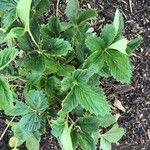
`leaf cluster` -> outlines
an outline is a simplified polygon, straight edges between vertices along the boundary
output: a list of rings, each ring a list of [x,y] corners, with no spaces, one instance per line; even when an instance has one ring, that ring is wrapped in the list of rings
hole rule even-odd
[[[60,144],[64,150],[73,150],[79,147],[84,150],[96,150],[96,146],[100,138],[100,149],[107,150],[111,150],[111,144],[116,142],[125,134],[124,129],[119,127],[117,123],[118,117],[111,112],[111,105],[100,86],[100,77],[114,77],[118,82],[125,83],[129,83],[132,75],[132,67],[130,57],[132,52],[142,41],[137,38],[130,41],[123,36],[124,24],[122,15],[117,8],[114,19],[112,24],[106,24],[97,34],[91,25],[91,21],[96,19],[97,13],[95,9],[81,9],[78,0],[67,0],[67,4],[65,12],[68,19],[64,22],[58,16],[51,16],[46,24],[39,24],[38,19],[43,13],[47,11],[52,2],[48,0],[0,0],[0,7],[1,24],[0,33],[0,43],[6,43],[7,47],[0,51],[0,110],[4,111],[6,115],[17,117],[11,124],[13,135],[9,142],[10,147],[15,150],[25,143],[28,150],[38,150],[40,145],[41,136],[45,133],[46,124],[48,123],[52,129],[52,134],[57,137]],[[20,93],[18,95],[18,88]]]

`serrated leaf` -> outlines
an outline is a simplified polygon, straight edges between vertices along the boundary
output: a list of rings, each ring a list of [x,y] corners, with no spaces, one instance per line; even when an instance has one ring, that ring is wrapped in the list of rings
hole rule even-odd
[[[2,18],[2,27],[6,30],[10,27],[17,18],[16,12],[16,8],[14,8],[10,10],[5,12],[3,17]]]
[[[28,150],[39,150],[40,148],[40,139],[38,139],[32,134],[30,134],[26,140],[26,146]]]
[[[106,24],[101,31],[100,36],[104,41],[108,47],[111,43],[112,45],[112,43],[115,39],[116,35],[116,32],[114,26],[111,24]]]
[[[88,36],[85,42],[86,46],[92,51],[100,51],[105,47],[105,43],[104,42],[100,37],[95,36],[91,35],[93,36]]]
[[[15,48],[5,48],[4,50],[0,51],[0,70],[4,69],[5,67],[9,65],[9,62],[10,64],[12,60],[13,61],[17,55],[18,54],[18,50]]]
[[[97,93],[89,88],[87,85],[78,85],[80,86],[75,86],[75,94],[78,101],[81,106],[87,110],[91,112],[89,113],[95,113],[93,114],[98,115],[100,114],[104,116],[104,115],[109,114],[110,108],[109,104],[108,104],[104,95],[101,95],[101,93]]]
[[[30,31],[29,19],[30,15],[30,9],[32,1],[33,0],[19,0],[17,4],[17,13],[19,17],[25,26],[25,31],[31,32]]]
[[[108,127],[113,124],[116,123],[117,119],[116,117],[110,114],[111,115],[99,116],[98,115],[99,122],[99,126],[104,127]]]
[[[0,10],[4,11],[8,11],[16,7],[16,2],[18,1],[14,0],[1,0],[0,3]]]
[[[63,41],[65,40],[61,39],[55,38],[57,39],[51,39],[49,45],[50,45],[49,49],[50,49],[47,53],[47,55],[52,56],[63,56],[67,55],[68,51],[72,49],[70,43],[67,41]]]
[[[32,109],[38,111],[36,112],[43,113],[48,107],[48,103],[47,98],[46,98],[44,93],[42,92],[44,91],[40,91],[33,90],[29,91],[29,92],[25,94],[26,102]]]
[[[84,22],[92,19],[96,19],[97,15],[96,10],[92,9],[84,9],[86,10],[81,10],[80,14],[79,12],[79,17],[77,19],[77,24],[80,24]]]
[[[95,74],[99,72],[98,66],[96,65],[92,65],[88,68],[83,70],[84,69],[77,69],[73,74],[73,76],[76,81],[77,82],[81,84],[85,84],[89,81],[90,77],[91,77]]]
[[[124,54],[128,54],[126,52],[128,41],[127,39],[123,39],[119,40],[116,42],[112,44],[108,47],[108,49],[112,49],[117,50],[122,53]]]
[[[115,124],[109,131],[102,135],[102,138],[106,139],[107,141],[111,143],[115,143],[121,139],[121,138],[125,133],[124,129],[123,128],[119,128],[118,125],[119,124]]]
[[[16,28],[12,28],[6,36],[4,40],[5,41],[6,41],[10,40],[14,38],[18,38],[22,36],[23,36],[24,32],[24,28],[20,27],[14,27]]]
[[[99,130],[100,122],[98,117],[94,116],[84,116],[86,117],[82,117],[77,120],[76,123],[77,126],[80,126],[81,130],[85,132],[91,132],[89,133],[96,132]]]
[[[4,78],[0,77],[0,109],[4,110],[6,114],[8,114],[12,111],[9,111],[12,109],[13,105],[13,100],[14,102],[13,95],[13,94],[11,90],[10,91],[10,86],[6,80]]]
[[[70,20],[75,23],[77,19],[78,15],[80,9],[79,2],[78,0],[67,0],[67,6],[65,12],[65,13]]]
[[[21,116],[25,115],[30,112],[32,111],[24,102],[18,101],[17,101],[13,109],[12,108],[12,113],[14,116],[18,116],[21,115]]]
[[[38,17],[42,15],[42,14],[48,10],[49,6],[49,0],[40,0],[40,1],[36,6],[36,14]]]
[[[83,150],[96,150],[96,144],[94,140],[91,136],[91,135],[85,132],[78,134],[78,137],[77,135],[79,145],[81,146]]]
[[[39,117],[33,112],[34,113],[29,113],[25,115],[21,118],[20,123],[19,121],[20,126],[22,129],[23,130],[29,133],[36,131],[39,129],[40,129],[41,125],[41,123]]]
[[[133,39],[130,41],[129,42],[127,45],[127,51],[126,49],[127,54],[131,55],[132,51],[139,46],[142,42],[143,41],[139,38],[134,38],[136,39]]]
[[[113,22],[113,26],[115,27],[116,37],[117,38],[121,37],[122,35],[122,33],[124,29],[124,22],[123,17],[118,8],[115,13],[114,21]]]
[[[131,78],[132,72],[132,71],[129,58],[127,58],[129,57],[125,55],[120,53],[120,52],[114,50],[110,50],[108,51],[107,51],[109,55],[107,55],[107,64],[109,67],[111,74],[116,80],[121,82],[122,83],[129,83]]]
[[[78,104],[78,101],[75,94],[74,89],[73,87],[71,90],[67,95],[63,101],[62,105],[62,109],[59,111],[59,115],[63,116],[64,114],[68,113],[74,109]]]

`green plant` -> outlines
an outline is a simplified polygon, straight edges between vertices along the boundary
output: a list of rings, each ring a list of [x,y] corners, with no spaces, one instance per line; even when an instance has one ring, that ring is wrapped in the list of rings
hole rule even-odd
[[[0,51],[0,109],[4,111],[6,115],[14,117],[7,125],[12,127],[13,135],[9,142],[10,147],[15,150],[24,142],[29,150],[38,150],[40,145],[41,135],[45,133],[45,128],[47,123],[51,126],[53,135],[58,138],[60,144],[64,150],[71,150],[75,149],[79,146],[82,150],[94,150],[100,137],[100,149],[107,150],[111,149],[111,143],[115,143],[125,134],[124,129],[119,127],[117,123],[118,116],[111,114],[111,104],[107,101],[103,91],[100,85],[100,77],[113,77],[118,81],[122,83],[126,83],[130,82],[132,71],[130,56],[133,50],[141,43],[140,39],[135,39],[128,41],[123,35],[124,25],[122,15],[117,9],[113,23],[105,25],[99,33],[94,32],[94,28],[90,25],[89,21],[95,19],[97,15],[96,10],[92,9],[81,9],[78,0],[68,0],[65,13],[69,20],[64,22],[55,16],[51,16],[47,24],[39,24],[38,19],[48,8],[49,4],[49,0],[0,0],[0,7],[1,25],[0,32],[0,43],[7,43],[7,47]],[[104,133],[104,128],[110,129]]]

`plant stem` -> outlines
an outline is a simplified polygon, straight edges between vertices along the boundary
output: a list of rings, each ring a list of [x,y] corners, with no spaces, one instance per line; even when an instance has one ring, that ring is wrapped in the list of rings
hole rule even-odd
[[[39,50],[39,46],[35,40],[31,32],[32,31],[28,31],[29,34],[31,38],[34,43],[38,48]]]
[[[0,142],[2,140],[7,130],[15,118],[17,116],[14,116],[8,124],[4,131],[3,132],[0,138]]]

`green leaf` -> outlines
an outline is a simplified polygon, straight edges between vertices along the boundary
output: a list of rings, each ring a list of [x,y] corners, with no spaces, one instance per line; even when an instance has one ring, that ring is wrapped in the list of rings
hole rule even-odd
[[[10,88],[10,86],[6,80],[4,78],[0,77],[0,109],[4,110],[6,114],[8,114],[12,111],[9,111],[12,109],[13,105],[14,98],[13,100],[13,94]]]
[[[16,7],[16,2],[18,1],[14,0],[1,0],[0,3],[0,10],[3,11],[8,11]]]
[[[52,122],[52,126],[51,124],[52,129],[52,133],[55,137],[59,138],[60,142],[62,146],[63,150],[73,150],[72,142],[70,133],[71,131],[72,126],[68,127],[67,121],[66,123],[64,120],[63,120],[59,118],[60,119],[54,120]]]
[[[2,18],[2,26],[5,30],[9,30],[8,29],[13,23],[17,18],[16,12],[16,8],[14,8],[10,10],[5,12],[3,17]]]
[[[78,69],[73,73],[74,79],[75,79],[77,83],[84,84],[85,84],[89,81],[90,77],[91,77],[95,74],[99,72],[98,66],[94,65],[92,65],[88,68],[83,70],[84,69]]]
[[[70,136],[71,132],[71,127],[68,127],[68,125],[65,121],[65,125],[62,133],[60,137],[59,136],[60,140],[60,141],[64,150],[73,150],[72,140],[71,139],[71,134]]]
[[[21,116],[25,115],[30,112],[33,111],[23,102],[19,101],[18,100],[12,110],[12,114],[15,116],[20,116],[21,114]]]
[[[124,22],[123,17],[118,8],[115,13],[114,22],[113,20],[113,25],[115,29],[116,34],[116,38],[120,38],[122,35],[122,33],[124,29]]]
[[[42,14],[48,10],[49,6],[49,0],[40,0],[40,1],[36,6],[36,14],[38,17],[42,15]]]
[[[65,12],[65,13],[70,20],[75,23],[77,19],[79,12],[80,9],[79,2],[78,0],[67,0],[67,6]]]
[[[25,31],[31,32],[30,31],[30,24],[29,26],[30,22],[29,24],[30,13],[30,9],[32,1],[33,0],[19,0],[17,4],[17,13],[19,17],[25,26]]]
[[[89,113],[94,113],[96,115],[100,115],[98,114],[105,116],[103,115],[109,114],[110,108],[110,107],[106,100],[105,96],[100,93],[97,93],[89,88],[87,85],[78,85],[80,86],[75,86],[75,94],[78,101],[81,106],[87,110],[91,112]]]
[[[98,115],[99,122],[99,126],[104,127],[108,127],[113,124],[116,123],[117,119],[116,116],[114,116],[110,114],[111,115],[99,116]]]
[[[131,42],[130,40],[127,46],[127,51],[126,49],[127,54],[131,55],[132,51],[139,46],[142,42],[143,41],[139,38],[134,38],[136,39],[132,39]]]
[[[51,39],[49,45],[50,45],[49,49],[50,49],[47,53],[47,55],[52,56],[63,56],[67,55],[68,51],[72,49],[70,43],[67,41],[63,41],[65,40],[61,39],[55,38],[57,39]]]
[[[91,36],[92,35],[88,36],[85,42],[87,47],[92,51],[94,52],[95,51],[100,51],[105,47],[105,43],[104,42],[100,37],[94,36],[93,35]]]
[[[107,59],[107,64],[109,67],[111,74],[116,80],[121,82],[122,83],[129,83],[131,78],[132,72],[132,71],[129,58],[127,58],[129,57],[125,55],[120,53],[120,52],[113,50],[108,50],[110,51],[106,51],[108,52]]]
[[[24,32],[24,28],[20,27],[14,27],[16,28],[12,28],[6,36],[4,40],[5,41],[12,40],[10,39],[17,38],[21,38],[19,37],[23,36]]]
[[[72,140],[74,143],[74,149],[76,149],[80,144],[80,147],[84,150],[96,150],[96,144],[94,140],[89,133],[85,132],[82,133],[78,132],[72,132],[71,136],[72,134]]]
[[[100,149],[105,150],[111,150],[111,143],[106,140],[103,138],[101,138],[100,143]]]
[[[40,91],[33,90],[29,91],[29,92],[25,94],[26,102],[32,109],[38,111],[36,112],[43,113],[48,107],[48,103],[47,98],[46,98],[44,93],[42,92],[44,91]]]
[[[107,140],[107,141],[111,143],[115,143],[118,142],[125,133],[124,129],[123,128],[119,128],[118,125],[119,124],[115,124],[109,131],[102,135],[101,134],[102,138],[103,138]]]
[[[15,48],[5,48],[5,49],[0,51],[0,70],[4,69],[5,67],[9,65],[9,63],[10,63],[14,60],[18,53],[18,50]]]
[[[98,117],[94,116],[84,116],[86,117],[82,117],[77,120],[76,123],[77,126],[80,126],[81,130],[85,132],[91,132],[89,133],[96,132],[99,130],[100,122]]]
[[[116,32],[114,26],[111,24],[106,24],[101,31],[100,37],[103,39],[107,46],[108,46],[114,42],[112,41],[114,41],[116,36]]]
[[[30,134],[26,140],[26,146],[28,150],[39,150],[40,148],[40,139],[38,139],[32,134]]]
[[[41,125],[41,123],[39,117],[33,112],[34,113],[29,113],[22,117],[20,121],[20,126],[22,129],[23,130],[29,133],[36,131],[39,129],[40,129]]]
[[[123,39],[119,40],[116,42],[112,44],[108,47],[108,49],[112,49],[117,50],[122,53],[124,54],[128,54],[126,52],[128,41],[127,39]]]
[[[61,116],[65,114],[70,112],[71,111],[76,107],[77,107],[78,103],[78,101],[75,94],[74,88],[71,89],[71,90],[67,95],[63,101],[62,105],[62,109],[59,111],[59,115],[61,115]]]
[[[77,19],[77,24],[80,24],[84,22],[92,19],[96,19],[97,15],[96,10],[92,9],[84,9],[86,10],[82,10],[79,14],[79,17]]]

